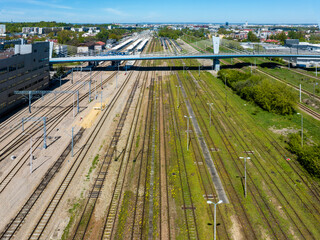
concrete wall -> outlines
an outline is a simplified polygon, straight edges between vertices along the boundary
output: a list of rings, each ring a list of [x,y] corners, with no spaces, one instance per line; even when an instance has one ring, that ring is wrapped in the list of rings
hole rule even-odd
[[[30,90],[37,90],[46,88],[49,84],[49,42],[40,42],[32,45],[32,53],[28,54],[21,55],[15,55],[11,57],[4,59],[0,60],[0,114],[4,113],[11,110],[15,107],[22,102],[23,98],[21,95],[14,95],[13,92],[15,91]]]

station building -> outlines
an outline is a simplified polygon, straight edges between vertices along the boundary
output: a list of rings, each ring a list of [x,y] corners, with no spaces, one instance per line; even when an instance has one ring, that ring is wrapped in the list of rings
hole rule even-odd
[[[22,45],[15,45],[15,49],[0,59],[0,117],[5,113],[10,111],[22,102],[24,99],[22,95],[15,95],[13,91],[34,90],[38,90],[47,88],[49,84],[49,42],[39,42],[34,44]]]

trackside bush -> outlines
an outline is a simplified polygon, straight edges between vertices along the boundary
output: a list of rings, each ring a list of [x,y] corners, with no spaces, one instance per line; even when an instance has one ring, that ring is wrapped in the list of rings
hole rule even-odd
[[[242,98],[248,101],[254,102],[264,110],[278,114],[285,115],[289,115],[294,113],[296,111],[294,109],[296,105],[295,96],[291,89],[284,84],[276,82],[272,82],[269,80],[257,75],[251,75],[247,73],[243,73],[236,70],[222,70],[218,72],[218,76],[222,81],[226,81],[226,84],[231,88]]]
[[[320,146],[318,145],[313,146],[305,145],[302,149],[301,144],[301,139],[300,135],[296,133],[297,134],[290,134],[288,137],[288,144],[287,149],[298,156],[298,160],[301,165],[312,175],[318,178],[320,178]]]

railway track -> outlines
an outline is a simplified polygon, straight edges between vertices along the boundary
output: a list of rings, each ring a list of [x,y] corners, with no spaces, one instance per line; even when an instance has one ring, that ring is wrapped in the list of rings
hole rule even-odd
[[[124,124],[134,98],[138,85],[140,79],[139,75],[134,84],[129,96],[114,133],[110,144],[108,147],[107,154],[105,155],[96,179],[92,187],[80,219],[75,231],[75,235],[71,239],[83,239],[90,238],[90,234],[88,230],[90,230],[90,221],[94,212],[97,201],[101,193],[103,184],[105,182],[112,160],[116,153],[118,144]],[[117,213],[122,192],[125,175],[127,169],[127,165],[128,161],[125,161],[125,154],[121,161],[120,169],[119,170],[116,181],[116,185],[113,192],[111,203],[110,203],[102,239],[111,239],[112,231],[115,221],[114,217]],[[128,145],[129,138],[127,138],[127,143]]]
[[[283,205],[285,206],[289,205],[290,207],[290,205],[286,199],[285,201],[287,202]],[[297,216],[293,216],[295,217],[291,218],[292,222],[295,218],[299,219],[299,217]],[[239,123],[236,124],[238,125],[242,126],[241,125],[240,121]],[[280,195],[281,197],[281,191],[278,189]],[[206,86],[205,89],[208,89],[208,86]],[[226,118],[224,121],[227,122],[228,122]],[[285,200],[285,198],[282,194],[282,198],[284,198]],[[270,174],[268,177],[271,179]],[[262,149],[260,149],[260,152],[262,152]],[[244,139],[240,139],[241,141]],[[255,139],[252,141],[256,141]],[[281,175],[280,171],[279,174]],[[264,151],[266,150],[264,149],[263,149]],[[274,181],[273,184],[275,184]],[[302,199],[299,200],[302,201]],[[311,210],[314,211],[314,209]],[[273,155],[272,158],[274,157]],[[310,204],[309,202],[308,205]],[[276,167],[275,165],[274,167]],[[263,171],[265,171],[264,169]],[[303,222],[302,220],[301,222]],[[220,110],[221,112],[221,109]],[[244,128],[245,130],[245,127]],[[299,224],[300,226],[300,223]],[[297,224],[296,225],[297,227]]]
[[[172,239],[172,234],[170,229],[171,223],[170,215],[169,208],[170,210],[169,197],[168,184],[169,180],[168,177],[168,172],[169,158],[167,150],[169,147],[167,141],[169,140],[167,136],[168,126],[165,119],[167,115],[167,110],[163,101],[167,101],[167,97],[164,96],[163,88],[163,84],[164,78],[162,74],[158,77],[159,87],[159,102],[158,106],[159,118],[158,123],[159,121],[159,140],[160,144],[159,149],[159,180],[160,192],[159,197],[160,201],[160,205],[159,209],[160,213],[160,239]]]
[[[142,102],[143,94],[140,93],[137,107],[135,108],[134,119],[131,125],[127,139],[125,144],[126,148],[122,151],[121,161],[115,181],[115,185],[113,188],[111,199],[106,211],[105,216],[102,221],[103,228],[102,233],[95,225],[95,221],[92,217],[94,213],[98,197],[102,191],[102,187],[109,169],[112,159],[115,153],[125,120],[131,105],[139,83],[142,79],[143,88],[141,92],[145,91],[148,74],[142,77],[142,72],[139,72],[136,81],[128,99],[125,107],[123,111],[119,122],[107,151],[95,182],[91,190],[91,194],[94,193],[93,197],[90,195],[86,203],[80,219],[78,222],[75,232],[71,239],[83,239],[92,238],[92,232],[95,232],[94,235],[102,239],[110,239],[114,237],[116,225],[116,221],[118,217],[120,204],[122,200],[123,190],[125,184],[129,161],[133,146],[133,141],[136,129]]]
[[[6,121],[7,124],[15,122],[20,122],[16,126],[11,128],[0,136],[0,141],[4,141],[9,138],[14,134],[18,135],[17,133],[21,120],[18,121],[17,119],[23,116],[34,117],[38,116],[41,112],[41,116],[45,115],[46,116],[53,116],[50,121],[54,121],[57,117],[63,113],[65,109],[61,108],[61,106],[69,101],[70,95],[60,95],[59,98],[53,98],[43,106],[43,108],[39,108],[35,111],[30,114],[26,113],[26,109],[20,112],[14,116],[14,118]],[[8,155],[4,155],[8,149],[12,149],[12,146],[16,146],[18,142],[25,141],[27,136],[21,136],[21,134],[18,138],[14,138],[9,144],[0,150],[1,154],[0,162]],[[29,126],[26,123],[25,130],[26,132],[30,131],[35,132],[40,127],[36,127],[35,124]],[[65,91],[79,91],[83,86],[78,86],[73,90],[74,86],[69,86]],[[92,76],[88,74],[88,76],[84,76],[81,80],[88,78],[93,78],[97,76],[100,72],[95,72]],[[56,106],[44,112],[43,110],[50,106],[52,103]],[[82,95],[79,99],[79,102],[85,98]],[[69,104],[66,106],[68,107],[71,105]],[[110,77],[106,78],[110,80]],[[86,93],[85,96],[89,96]],[[58,110],[58,112],[55,111]]]
[[[194,206],[192,198],[191,191],[186,169],[184,155],[184,151],[182,145],[182,140],[180,134],[181,130],[178,124],[177,115],[175,105],[173,102],[174,100],[172,90],[167,85],[167,91],[169,94],[170,116],[170,123],[173,129],[174,135],[174,142],[175,154],[179,172],[178,172],[181,188],[181,195],[183,202],[183,206],[182,206],[184,214],[186,227],[187,231],[187,235],[188,239],[199,239],[197,227],[197,223]],[[183,155],[181,160],[178,151]]]
[[[11,135],[15,130],[14,123],[22,121],[20,119],[25,116],[27,115],[30,117],[34,117],[41,113],[41,115],[44,115],[43,110],[42,108],[39,108],[34,111],[30,114],[27,108],[23,109],[25,110],[19,111],[19,112],[0,124],[0,129],[6,129],[6,127],[8,131],[4,132],[6,133],[0,136],[0,141],[1,141]],[[87,74],[79,79],[79,81],[83,81],[86,79],[90,79],[90,77],[92,77],[93,78],[99,74],[99,72],[95,72],[92,76],[89,75],[91,74]],[[59,99],[53,99],[43,105],[43,108],[49,107],[49,106]],[[77,89],[73,89],[74,85],[70,86],[63,90],[69,91],[73,91],[80,90],[80,85]],[[55,109],[56,107],[61,105],[64,101],[70,97],[65,97],[61,100],[59,100],[58,104],[55,104]],[[99,67],[104,67],[108,64],[104,63]],[[49,112],[44,114],[46,115],[50,115],[48,113],[53,112],[51,111],[47,111]],[[11,127],[7,126],[8,125],[10,125],[11,123]],[[38,103],[38,101],[37,101],[33,103]]]
[[[13,167],[2,179],[0,183],[0,193],[4,191],[4,190],[19,171],[28,161],[28,156],[29,152],[27,150],[20,158],[19,160]],[[48,135],[54,131],[55,131],[57,126],[61,123],[64,118],[65,117],[71,112],[73,107],[71,102],[71,104],[58,115],[57,114],[57,119],[53,119],[49,121],[48,120],[47,129],[47,133]],[[18,149],[24,145],[24,143],[21,139],[15,146],[8,150],[10,151],[6,153],[7,157],[11,155],[17,149]],[[35,148],[34,149],[41,146],[42,142],[42,138],[39,138],[34,144]],[[109,81],[114,77],[115,73],[104,80],[103,84],[104,84]],[[90,93],[85,94],[79,98],[79,101],[85,99],[86,99],[89,94]],[[34,137],[37,133],[37,129],[32,131],[28,133],[33,135]]]
[[[242,228],[248,230],[244,234],[246,239],[256,239],[257,236],[251,223],[242,204],[242,200],[241,200],[232,183],[231,177],[224,165],[222,156],[219,151],[219,147],[213,142],[210,136],[207,126],[204,130],[204,136],[206,136],[206,140],[211,147],[216,150],[220,164],[222,165],[218,168],[220,176],[226,176],[221,178],[224,183],[224,186],[228,186],[228,197],[231,198],[232,203],[234,204],[238,203],[239,204],[234,206],[237,213],[237,218],[240,223]],[[214,190],[211,179],[208,175],[207,171],[205,168],[206,164],[200,156],[195,159],[201,159],[202,161],[196,163],[199,169],[200,177],[202,180],[205,191],[205,197],[209,200],[217,199],[216,194],[213,194]],[[228,232],[226,228],[226,221],[222,217],[221,219],[224,231],[222,232],[218,228],[218,235],[224,238],[228,238]],[[196,104],[192,101],[194,109],[198,115],[196,118],[204,124],[203,117],[199,114],[199,110]],[[189,96],[189,100],[193,98],[194,94],[190,92],[190,88],[186,85],[186,89]],[[192,147],[197,148],[197,142],[193,141]],[[210,211],[213,217],[213,211],[211,206]],[[193,90],[197,88],[197,86],[192,86]],[[180,78],[178,74],[176,78]],[[199,95],[204,93],[198,93]]]
[[[127,77],[125,81],[121,86],[114,97],[111,101],[107,109],[103,110],[103,114],[96,125],[96,126],[90,134],[87,141],[89,145],[85,148],[81,149],[73,163],[64,179],[56,191],[53,197],[50,201],[38,222],[29,237],[29,239],[42,239],[46,237],[43,234],[47,225],[70,184],[79,168],[81,164],[89,153],[92,146],[94,146],[94,139],[97,139],[98,134],[101,130],[105,126],[107,117],[108,117],[111,110],[113,108],[119,97],[122,94],[125,87],[127,85],[132,74],[132,70]],[[94,193],[91,192],[92,197]]]

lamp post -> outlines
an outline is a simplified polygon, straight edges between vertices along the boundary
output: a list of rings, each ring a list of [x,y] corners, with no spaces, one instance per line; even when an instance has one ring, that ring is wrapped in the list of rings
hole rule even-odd
[[[187,118],[187,150],[189,150],[189,119],[193,118],[191,117],[193,116],[186,116],[186,115],[183,117]]]
[[[211,201],[207,201],[207,204],[214,204],[214,234],[213,232],[214,236],[214,240],[216,240],[216,205],[223,203],[223,202],[224,201],[220,200],[216,203],[215,203]]]
[[[247,196],[247,187],[246,178],[247,180],[246,173],[246,160],[250,160],[252,158],[248,157],[239,157],[240,159],[244,159],[244,172],[245,186],[245,199]]]
[[[303,147],[303,115],[300,113],[296,113],[299,115],[301,115],[301,147]]]
[[[209,105],[209,109],[210,121],[210,127],[211,125],[211,110],[213,106],[213,103],[206,103]]]

